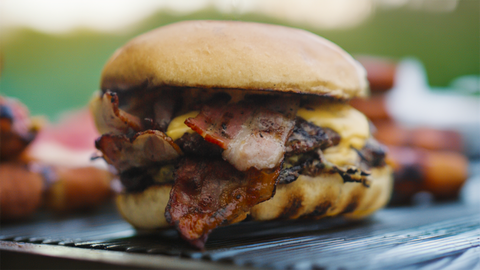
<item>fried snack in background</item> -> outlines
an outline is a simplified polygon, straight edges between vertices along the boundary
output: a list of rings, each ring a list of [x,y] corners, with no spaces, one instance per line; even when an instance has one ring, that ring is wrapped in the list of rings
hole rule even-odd
[[[41,206],[44,184],[42,177],[39,173],[32,172],[26,164],[14,162],[5,162],[0,164],[0,214],[1,220],[10,220],[22,218],[30,215]]]
[[[25,149],[35,137],[40,127],[38,121],[33,121],[30,119],[28,109],[17,100],[0,96],[0,161],[12,160],[18,157]]]
[[[396,68],[396,62],[390,59],[380,57],[368,56],[364,55],[355,57],[363,66],[367,71],[367,80],[369,81],[371,93],[374,94],[385,92],[392,88],[394,85],[395,76]]]
[[[416,128],[406,128],[395,121],[390,113],[386,99],[387,92],[394,84],[395,74],[395,65],[393,61],[376,57],[359,57],[357,58],[367,70],[368,78],[373,95],[367,99],[353,99],[350,103],[353,107],[364,113],[372,122],[376,129],[373,134],[376,139],[388,147],[387,161],[394,169],[394,192],[391,203],[395,204],[410,203],[415,194],[423,191],[431,193],[435,198],[440,200],[453,199],[457,197],[462,186],[468,176],[468,160],[463,153],[463,138],[459,132],[452,130],[442,130],[424,127]]]
[[[0,199],[1,217],[3,221],[26,218],[43,205],[49,209],[61,213],[94,208],[100,205],[111,197],[110,182],[113,176],[105,167],[95,167],[90,161],[90,156],[95,150],[92,141],[98,135],[93,127],[93,121],[87,110],[80,111],[65,118],[57,125],[50,125],[45,122],[40,130],[40,121],[30,118],[28,110],[25,106],[15,99],[0,97],[1,142],[0,147],[1,156],[0,171]]]
[[[47,189],[45,197],[45,204],[47,208],[62,213],[85,209],[93,208],[102,204],[108,198],[113,194],[110,188],[110,183],[112,176],[108,171],[92,167],[67,168],[62,166],[53,167],[57,180]]]
[[[404,127],[392,121],[373,121],[374,124],[377,130],[375,134],[375,138],[387,145],[402,146],[416,147],[433,151],[438,150],[447,150],[462,153],[463,149],[463,143],[461,134],[452,130],[440,130],[426,127],[410,129]]]
[[[456,198],[465,180],[468,176],[468,159],[463,155],[456,152],[439,150],[435,151],[431,151],[419,148],[389,146],[388,162],[394,169],[394,177],[395,181],[394,186],[395,193],[393,201],[399,203],[409,201],[418,191],[426,191],[431,193],[435,198],[439,200]]]
[[[70,112],[62,117],[56,125],[47,125],[41,131],[26,152],[29,157],[37,160],[41,160],[43,164],[47,164],[52,168],[52,172],[56,179],[49,187],[45,194],[45,206],[54,211],[63,213],[94,208],[102,204],[112,196],[110,185],[113,176],[103,162],[95,162],[91,161],[92,154],[96,152],[93,142],[98,135],[91,114],[86,108],[75,112]]]
[[[28,165],[18,160],[19,157],[33,140],[37,134],[39,126],[30,120],[28,109],[17,100],[0,96],[0,201],[0,216],[2,220],[18,219],[30,215],[41,206],[44,183],[41,174],[31,171]]]
[[[350,101],[350,105],[363,113],[371,120],[379,121],[383,120],[392,121],[391,115],[389,114],[384,94],[376,94],[378,95],[373,95],[367,99],[355,98]]]

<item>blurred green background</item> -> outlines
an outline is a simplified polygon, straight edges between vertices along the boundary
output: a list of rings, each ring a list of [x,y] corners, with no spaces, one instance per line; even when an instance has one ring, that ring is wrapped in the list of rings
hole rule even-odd
[[[89,30],[79,30],[66,34],[48,34],[27,29],[21,29],[2,40],[3,67],[0,90],[3,95],[17,97],[27,105],[33,114],[44,114],[53,119],[61,112],[68,109],[79,108],[85,105],[94,91],[98,88],[102,67],[113,52],[134,36],[159,26],[178,21],[196,19],[228,19],[263,22],[297,27],[305,29],[330,39],[352,54],[365,54],[385,56],[397,59],[408,56],[416,57],[425,65],[430,85],[437,86],[447,86],[453,79],[463,75],[480,74],[480,0],[461,0],[453,12],[441,13],[423,12],[404,7],[395,9],[386,9],[378,10],[364,22],[354,28],[330,30],[321,30],[310,25],[294,24],[281,20],[250,13],[238,15],[221,13],[215,9],[209,8],[186,15],[177,15],[164,11],[149,17],[133,30],[120,34],[110,34],[100,33]]]

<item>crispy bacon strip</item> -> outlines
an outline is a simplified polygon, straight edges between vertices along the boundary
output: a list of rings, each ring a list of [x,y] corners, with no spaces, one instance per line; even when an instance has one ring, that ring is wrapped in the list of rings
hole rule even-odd
[[[125,112],[118,107],[119,101],[118,96],[114,93],[108,91],[91,101],[90,108],[95,118],[95,121],[97,128],[101,134],[109,133],[118,134],[130,134],[134,132],[138,132],[142,130],[141,120],[137,117]]]
[[[276,168],[282,160],[285,152],[285,142],[295,126],[295,117],[299,104],[299,99],[294,97],[284,97],[280,98],[264,97],[260,100],[248,100],[233,104],[218,102],[214,104],[204,106],[197,117],[186,119],[185,124],[201,135],[205,140],[218,145],[224,149],[223,158],[240,171],[245,171],[253,167],[259,170]]]
[[[273,170],[266,170],[260,171],[253,168],[243,172],[237,170],[227,162],[221,159],[186,158],[181,162],[176,174],[175,184],[170,194],[170,199],[167,205],[165,215],[169,223],[176,226],[182,237],[198,248],[203,249],[209,233],[218,226],[231,224],[243,220],[247,215],[251,207],[272,197],[275,191],[276,181],[280,171],[280,166]]]
[[[105,134],[95,141],[96,148],[102,152],[105,159],[108,163],[112,165],[121,173],[131,168],[138,167],[143,167],[173,160],[178,158],[182,153],[179,147],[175,144],[171,138],[167,137],[164,133],[157,130],[149,130],[140,132],[130,139],[123,135]]]
[[[28,109],[17,100],[0,96],[0,160],[10,160],[16,158],[21,153],[22,153],[29,144],[36,136],[38,127],[30,120]]]

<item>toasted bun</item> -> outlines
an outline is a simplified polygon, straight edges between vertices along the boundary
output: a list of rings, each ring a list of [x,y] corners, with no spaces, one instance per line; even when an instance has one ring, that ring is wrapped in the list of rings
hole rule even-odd
[[[369,92],[365,69],[347,53],[332,42],[306,31],[281,26],[233,21],[186,21],[162,27],[137,37],[115,52],[102,71],[101,90],[119,91],[138,88],[152,88],[164,86],[261,90],[300,93],[331,96],[337,98],[347,99],[357,96],[364,96]]]
[[[135,227],[141,229],[152,229],[166,227],[169,225],[165,218],[165,209],[169,199],[172,184],[165,184],[163,185],[154,185],[142,192],[136,193],[126,193],[118,195],[116,199],[116,205],[124,219],[126,220]]]
[[[278,185],[275,197],[252,208],[250,214],[254,220],[294,219],[303,216],[311,216],[317,218],[341,215],[353,218],[363,218],[384,206],[389,202],[392,186],[392,172],[389,166],[384,167],[372,169],[372,174],[369,178],[372,184],[368,188],[359,183],[344,183],[341,177],[337,174],[323,174],[316,177],[300,176],[294,183]],[[122,194],[117,197],[116,203],[123,217],[135,227],[141,229],[155,229],[169,226],[164,217],[165,208],[169,199],[171,184],[165,184],[160,186],[151,186],[143,192]]]
[[[351,217],[360,218],[368,215],[386,205],[389,201],[393,183],[392,176],[392,172],[390,166],[385,166],[381,168],[375,168],[371,170],[372,174],[368,179],[372,181],[370,187],[366,187],[362,184],[349,182],[345,183],[339,174],[324,174],[314,177],[310,177],[302,175],[293,183],[278,186],[274,198],[253,207],[250,214],[256,220],[269,220],[281,218],[292,219],[307,215],[317,218],[329,216],[345,215]]]

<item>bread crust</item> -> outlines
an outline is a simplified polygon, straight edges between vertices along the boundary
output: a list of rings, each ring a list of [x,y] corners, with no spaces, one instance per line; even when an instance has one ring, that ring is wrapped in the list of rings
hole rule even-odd
[[[344,183],[340,175],[336,173],[325,173],[315,177],[301,175],[295,182],[277,186],[276,194],[272,199],[254,206],[251,210],[250,214],[254,220],[295,219],[304,216],[319,218],[330,216],[344,215],[349,217],[360,218],[365,217],[384,206],[388,203],[393,185],[392,172],[390,166],[385,166],[381,168],[374,168],[371,170],[372,174],[368,177],[371,183],[369,188],[359,183],[348,182]]]
[[[142,192],[134,193],[124,193],[117,196],[115,201],[118,209],[124,219],[136,228],[141,229],[152,229],[161,228],[169,226],[165,218],[165,209],[168,202],[173,183],[168,183],[160,185],[153,185]]]
[[[371,214],[386,205],[389,201],[393,183],[392,170],[388,165],[381,168],[373,168],[370,178],[371,184],[368,188],[360,183],[344,183],[341,177],[337,174],[325,173],[315,177],[301,175],[294,183],[278,185],[274,198],[252,207],[250,214],[254,220],[295,219],[304,216],[318,218],[342,215],[351,218],[362,218]],[[173,183],[152,186],[140,193],[126,193],[118,195],[116,201],[118,209],[124,218],[135,227],[139,229],[155,229],[169,226],[164,217],[165,210]]]
[[[115,52],[103,69],[101,81],[101,90],[119,91],[140,88],[153,88],[164,86],[259,90],[312,94],[347,99],[357,96],[365,96],[368,92],[368,85],[364,68],[339,46],[323,38],[306,31],[281,26],[233,21],[185,21],[164,26],[137,37]]]

